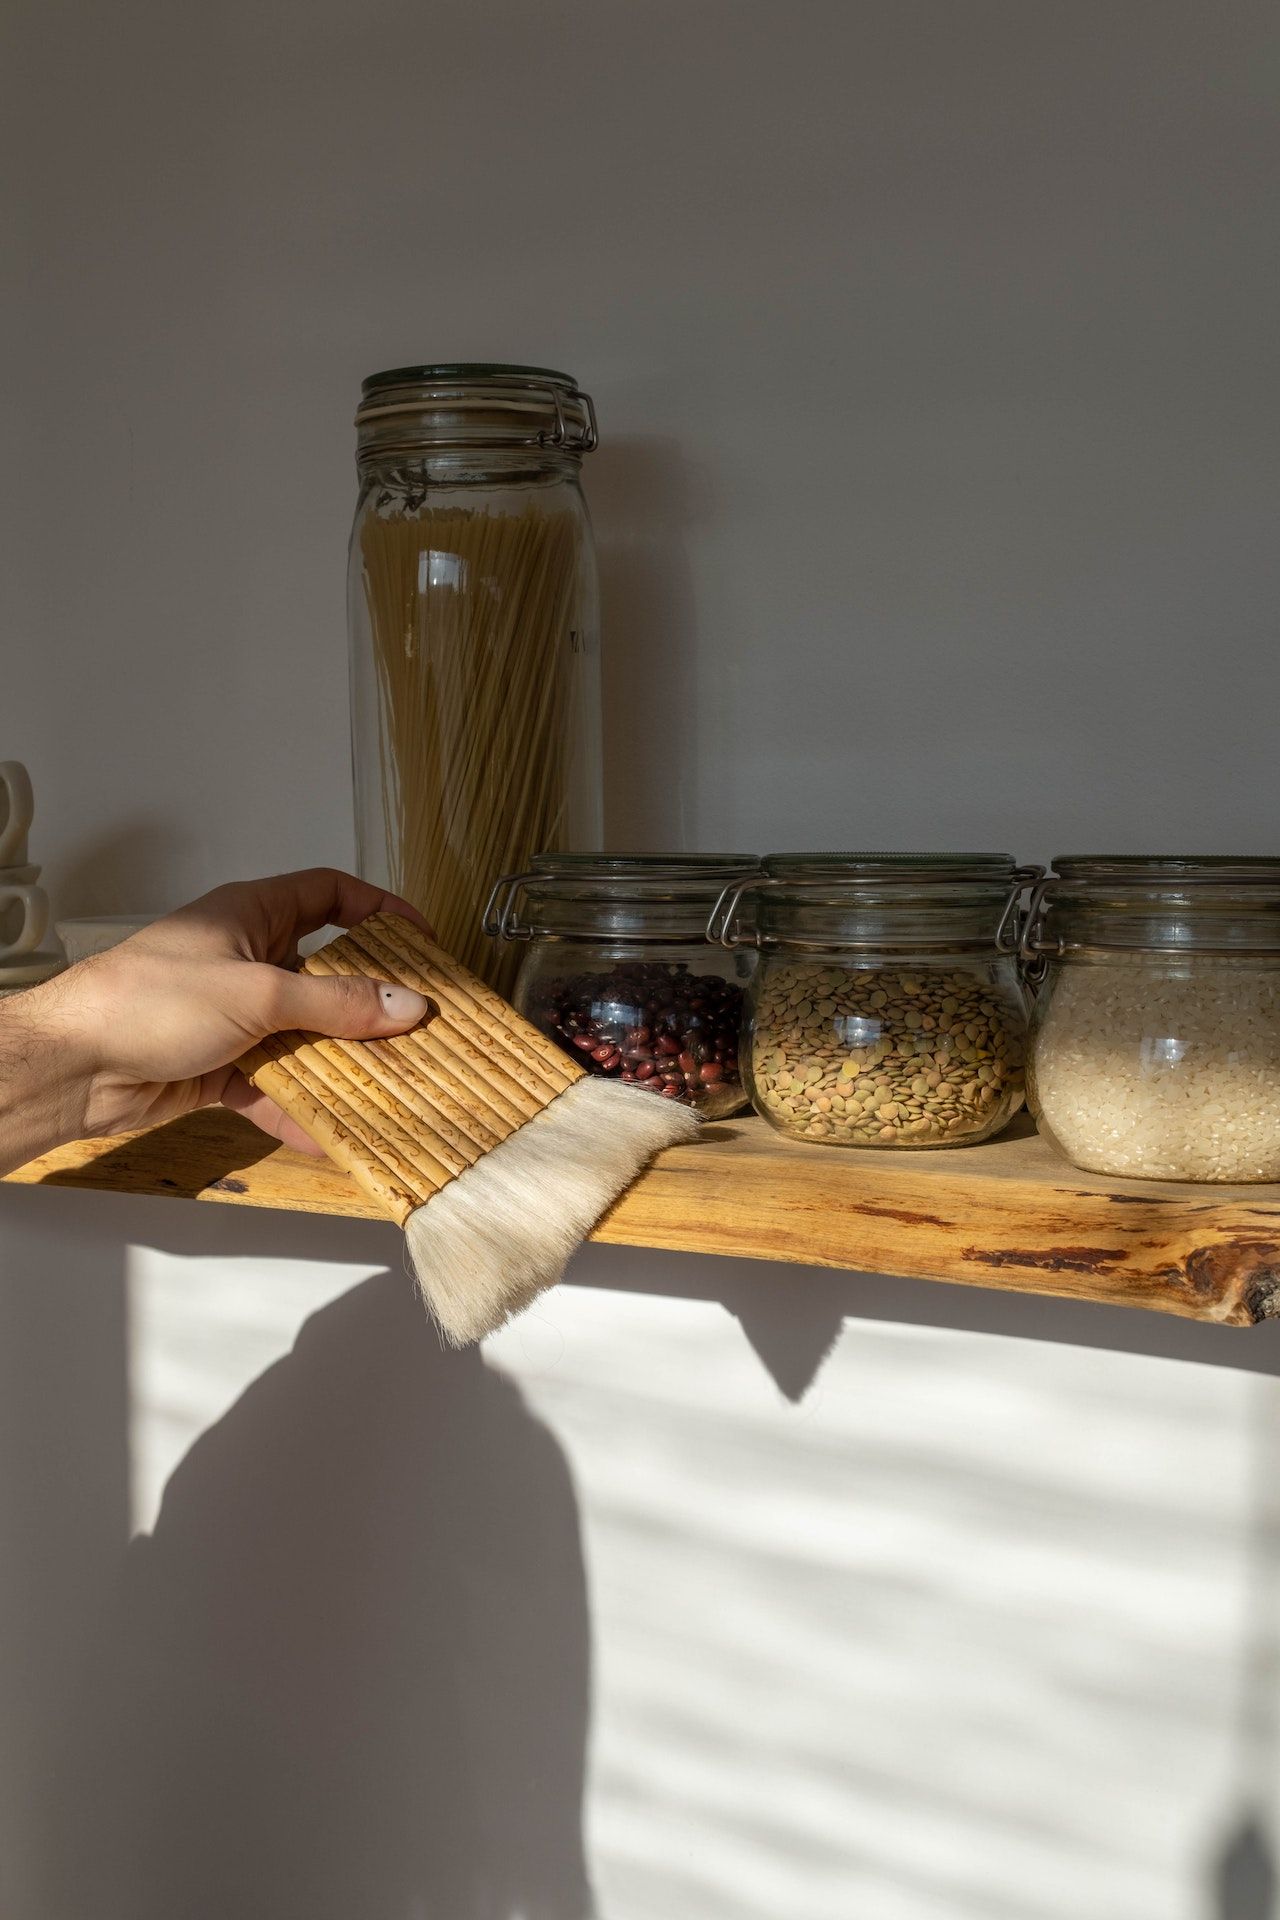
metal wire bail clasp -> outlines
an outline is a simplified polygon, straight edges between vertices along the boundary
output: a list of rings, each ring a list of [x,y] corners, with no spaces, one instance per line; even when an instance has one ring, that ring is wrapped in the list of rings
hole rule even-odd
[[[540,876],[526,872],[501,877],[494,883],[482,916],[482,929],[488,937],[509,941],[531,938],[532,928],[521,923],[516,914],[518,896],[527,883]]]
[[[582,403],[586,418],[586,425],[582,451],[589,453],[597,449],[599,440],[597,420],[592,397],[584,392],[580,392],[579,397]]]
[[[559,449],[570,446],[570,428],[559,390],[549,385],[545,390],[538,389],[538,397],[549,401],[555,416],[555,427],[551,434],[539,433],[539,444]],[[578,439],[572,443],[572,450],[581,453],[594,452],[598,445],[598,430],[593,401],[589,394],[578,392],[572,397],[582,404],[583,420]]]
[[[1024,865],[1015,869],[1012,886],[995,933],[995,946],[1001,954],[1015,955],[1021,952],[1026,921],[1018,918],[1018,906],[1023,894],[1029,887],[1036,886],[1038,891],[1034,897],[1038,900],[1043,889],[1038,885],[1043,879],[1045,868],[1041,865]]]
[[[1017,947],[1021,959],[1024,981],[1034,990],[1041,985],[1046,975],[1050,959],[1059,957],[1064,947],[1060,938],[1047,943],[1043,938],[1044,904],[1052,879],[1043,877],[1045,871],[1040,868],[1040,876],[1027,906]]]
[[[759,947],[761,943],[758,927],[748,936],[743,935],[735,922],[744,894],[770,884],[770,880],[755,873],[730,882],[722,889],[708,920],[706,934],[709,943],[717,943],[730,950],[746,945]]]

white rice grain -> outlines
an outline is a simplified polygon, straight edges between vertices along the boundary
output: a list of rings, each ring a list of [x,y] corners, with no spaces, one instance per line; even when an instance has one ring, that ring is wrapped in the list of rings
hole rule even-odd
[[[1126,958],[1110,962],[1075,962],[1061,967],[1036,1024],[1028,1096],[1042,1126],[1075,1164],[1093,1171],[1158,1179],[1227,1182],[1280,1181],[1280,971],[1251,962],[1200,958],[1172,965]]]

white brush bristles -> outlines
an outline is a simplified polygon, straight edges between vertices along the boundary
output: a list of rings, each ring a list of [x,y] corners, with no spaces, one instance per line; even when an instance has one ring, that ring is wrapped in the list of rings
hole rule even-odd
[[[405,1229],[409,1252],[421,1293],[445,1340],[463,1347],[493,1331],[559,1280],[571,1255],[608,1207],[661,1148],[694,1139],[701,1121],[690,1108],[647,1091],[596,1078],[583,1078],[409,1216]]]

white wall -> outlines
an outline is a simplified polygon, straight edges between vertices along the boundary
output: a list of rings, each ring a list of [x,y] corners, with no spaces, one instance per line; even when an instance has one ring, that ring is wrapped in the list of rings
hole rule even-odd
[[[604,443],[586,471],[606,573],[610,833],[615,843],[1275,850],[1276,390],[1274,368],[1277,20],[1263,5],[802,4],[339,0],[269,5],[11,0],[1,20],[0,215],[8,293],[0,317],[7,456],[0,464],[1,750],[31,764],[40,799],[35,843],[62,912],[159,908],[231,874],[351,856],[342,581],[359,376],[416,358],[516,358],[570,367],[597,397]],[[0,1210],[0,1907],[22,1919],[576,1920],[593,1893],[604,1920],[1262,1920],[1275,1892],[1277,1343],[1109,1312],[862,1278],[592,1249],[565,1290],[478,1358],[442,1359],[413,1316],[387,1232],[55,1193],[3,1192]]]

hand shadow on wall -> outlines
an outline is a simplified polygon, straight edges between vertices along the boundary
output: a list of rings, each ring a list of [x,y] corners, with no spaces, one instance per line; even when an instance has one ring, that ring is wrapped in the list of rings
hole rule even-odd
[[[444,1354],[403,1276],[380,1274],[312,1316],[294,1344],[193,1447],[169,1481],[154,1534],[134,1541],[92,1660],[42,1856],[49,1879],[37,1911],[46,1920],[461,1920],[578,1920],[592,1910],[580,1831],[588,1678],[586,1598],[575,1501],[563,1453],[510,1386],[473,1352]]]

